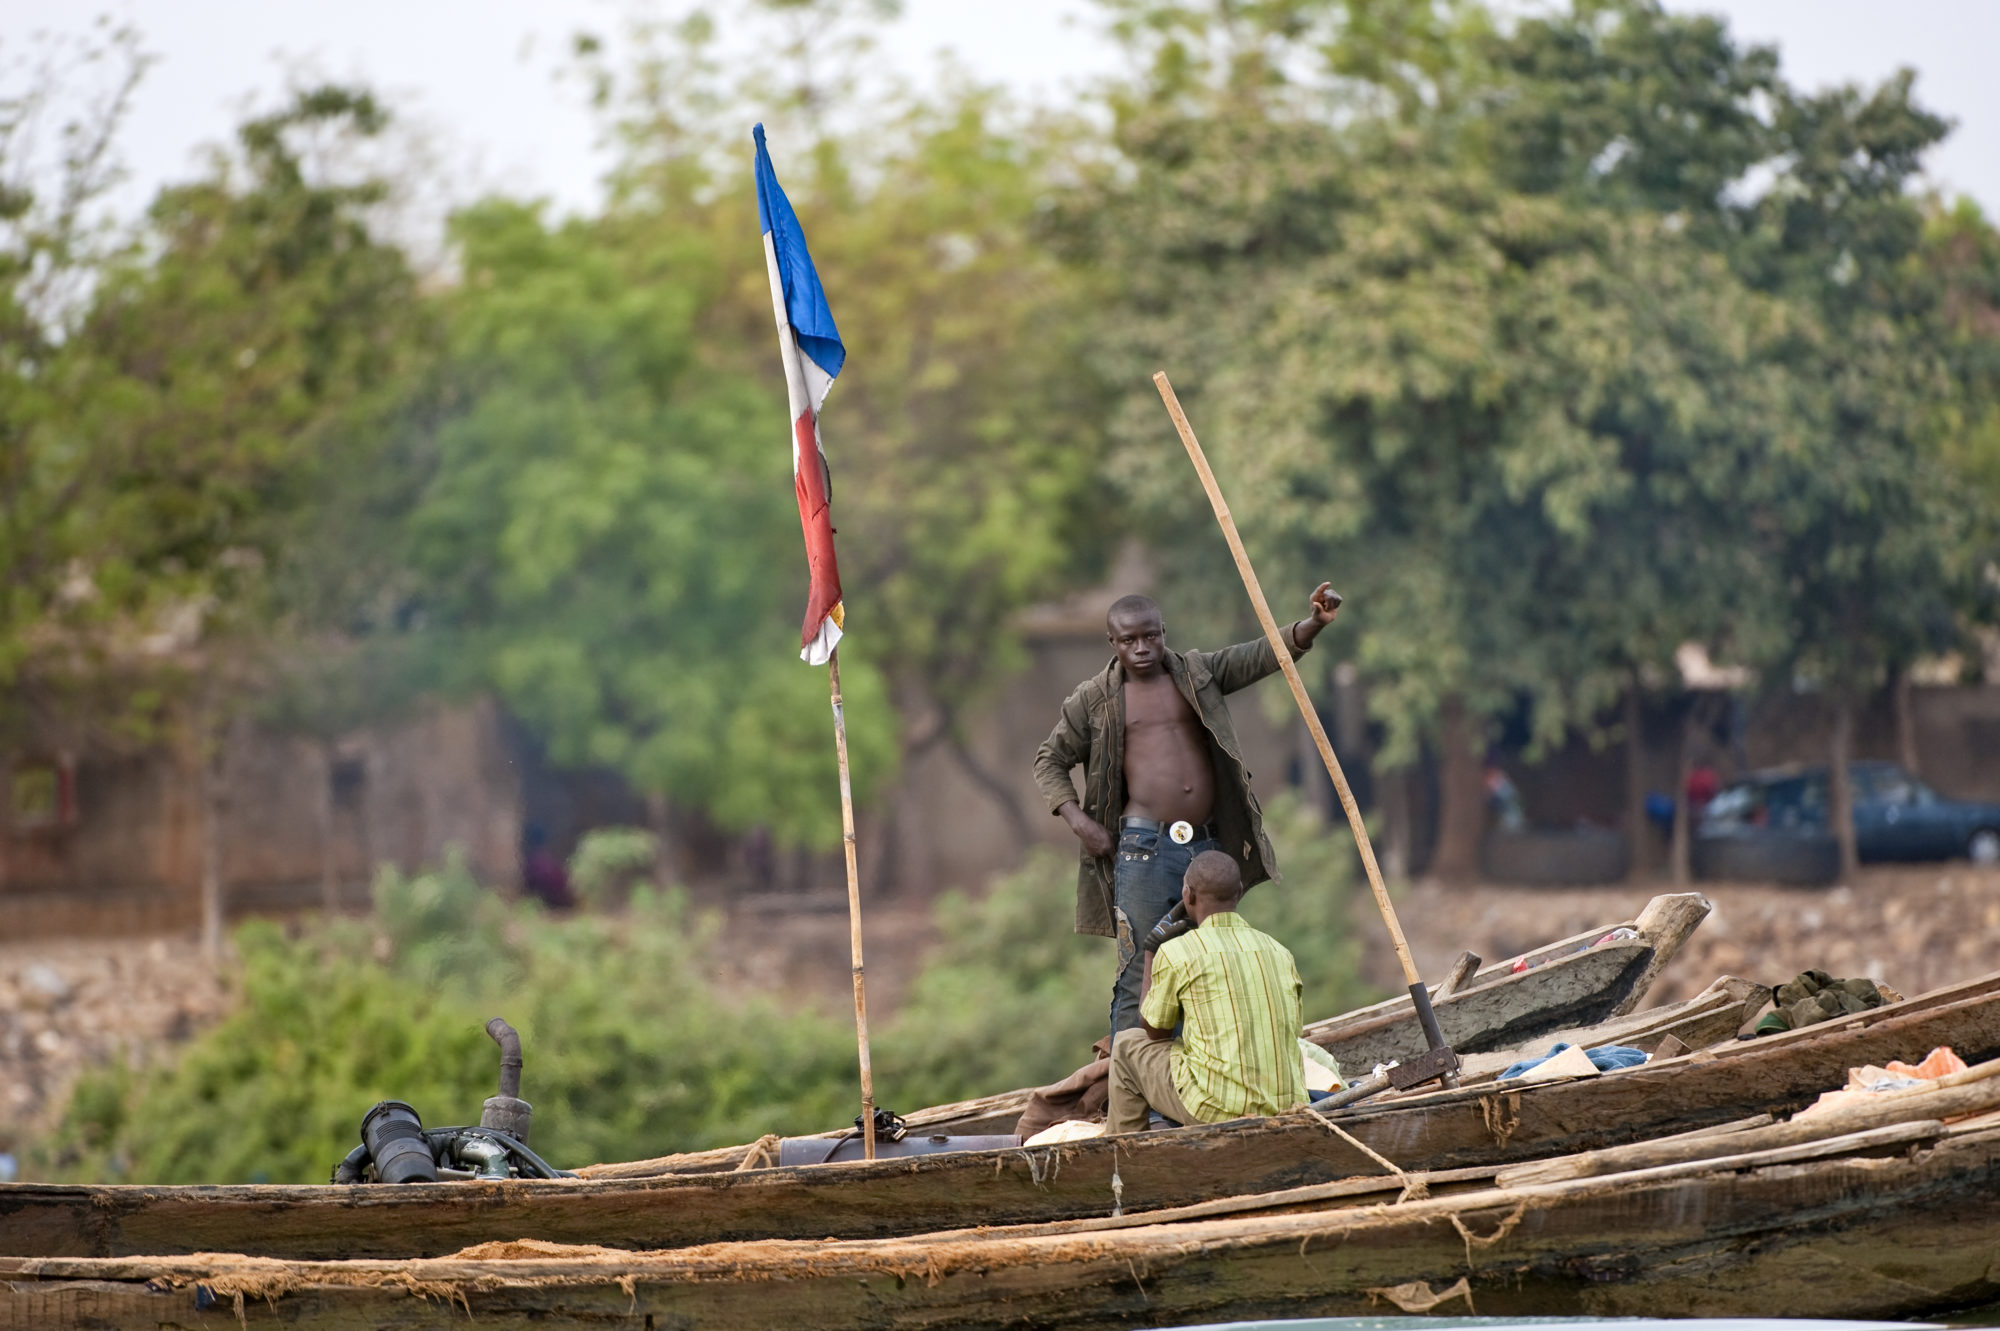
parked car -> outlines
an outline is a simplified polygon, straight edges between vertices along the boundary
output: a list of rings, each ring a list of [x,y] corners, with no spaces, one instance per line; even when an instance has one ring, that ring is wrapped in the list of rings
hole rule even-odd
[[[1891,762],[1863,761],[1849,764],[1857,847],[1860,859],[1876,861],[1930,860],[1965,857],[1982,864],[2000,864],[2000,805],[1946,799]],[[1732,857],[1719,843],[1803,848],[1811,844],[1814,859],[1823,857],[1818,843],[1831,842],[1829,769],[1822,767],[1756,773],[1725,788],[1706,806],[1696,830],[1698,843],[1714,843],[1725,859]]]

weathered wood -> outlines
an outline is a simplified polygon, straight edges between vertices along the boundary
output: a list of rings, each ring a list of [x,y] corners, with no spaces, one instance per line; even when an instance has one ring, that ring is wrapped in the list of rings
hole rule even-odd
[[[1449,998],[1467,983],[1478,970],[1483,959],[1471,951],[1463,951],[1453,963],[1444,979],[1432,995],[1434,1002]]]
[[[1124,1210],[1135,1213],[1384,1173],[1379,1165],[1303,1112],[1279,1117],[1002,1151],[629,1180],[474,1182],[403,1186],[174,1188],[22,1184],[0,1185],[0,1253],[77,1257],[218,1250],[296,1257],[431,1256],[483,1241],[525,1238],[645,1249],[757,1238],[885,1237],[979,1224],[1012,1225],[1108,1215],[1113,1173],[1120,1178]],[[1754,1113],[1791,1113],[1845,1081],[1848,1067],[1917,1057],[1943,1043],[1976,1060],[2000,1054],[2000,975],[1830,1023],[1583,1080],[1507,1089],[1490,1085],[1424,1095],[1336,1116],[1344,1131],[1407,1171],[1511,1164],[1724,1124]]]
[[[869,1242],[726,1244],[663,1254],[507,1244],[430,1261],[290,1263],[226,1256],[97,1260],[0,1258],[0,1328],[211,1324],[240,1310],[245,1324],[326,1328],[431,1326],[457,1308],[484,1327],[643,1326],[877,1328],[1138,1326],[1297,1316],[1379,1315],[1400,1308],[1495,1315],[1678,1316],[1908,1317],[1986,1302],[2000,1295],[2000,1132],[1947,1133],[1932,1146],[1890,1156],[1830,1154],[1807,1162],[1774,1154],[1546,1185],[1522,1191],[1488,1190],[1399,1205],[1199,1219],[1100,1232],[983,1237],[976,1233]],[[1879,1151],[1878,1138],[1846,1146]]]
[[[1554,1029],[1591,1024],[1606,1018],[1626,998],[1656,951],[1647,942],[1636,940],[1603,944],[1545,968],[1506,975],[1434,1003],[1433,1009],[1446,1042],[1462,1053],[1510,1047]],[[1383,1062],[1412,1059],[1427,1050],[1424,1036],[1406,996],[1400,1009],[1332,1030],[1308,1026],[1305,1037],[1331,1052],[1345,1068],[1366,1069]]]
[[[1712,910],[1712,904],[1698,892],[1655,895],[1641,912],[1633,927],[1641,936],[1654,943],[1654,954],[1634,982],[1632,992],[1606,1016],[1621,1016],[1636,1010],[1660,973],[1678,952],[1680,947]]]
[[[1564,1027],[1593,1024],[1631,1010],[1712,907],[1698,892],[1655,896],[1635,920],[1603,926],[1559,940],[1522,955],[1528,969],[1513,972],[1514,958],[1483,966],[1447,1000],[1433,1000],[1445,1038],[1461,1054],[1509,1047]],[[1426,1048],[1409,997],[1404,995],[1306,1027],[1305,1036],[1333,1052],[1345,1066],[1371,1067],[1377,1062],[1413,1056]],[[1593,945],[1622,927],[1639,935],[1630,941]],[[1606,964],[1615,955],[1623,964]]]
[[[1566,1043],[1587,1048],[1610,1044],[1645,1047],[1657,1045],[1670,1038],[1679,1039],[1688,1049],[1703,1048],[1734,1037],[1754,1008],[1762,1005],[1768,995],[1768,987],[1727,975],[1691,999],[1589,1026],[1549,1032],[1520,1047],[1468,1056],[1463,1060],[1462,1077],[1465,1084],[1489,1081],[1514,1062],[1544,1054],[1555,1044]]]
[[[1566,1156],[1500,1171],[1500,1186],[1517,1186],[1630,1171],[1751,1150],[1775,1149],[1832,1139],[1900,1123],[1930,1119],[1952,1119],[2000,1110],[2000,1060],[1992,1060],[1957,1075],[1963,1079],[1944,1085],[1875,1093],[1867,1103],[1828,1109],[1820,1113],[1734,1135],[1726,1139],[1662,1139]]]

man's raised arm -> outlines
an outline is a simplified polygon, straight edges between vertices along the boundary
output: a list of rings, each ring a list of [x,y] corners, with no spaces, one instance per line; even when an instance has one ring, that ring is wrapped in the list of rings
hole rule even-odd
[[[1266,638],[1261,637],[1220,650],[1210,657],[1211,669],[1219,687],[1226,693],[1238,691],[1277,671],[1280,666]],[[1280,627],[1280,635],[1295,660],[1308,651],[1321,631],[1333,622],[1342,603],[1342,597],[1323,581],[1311,594],[1309,616]]]

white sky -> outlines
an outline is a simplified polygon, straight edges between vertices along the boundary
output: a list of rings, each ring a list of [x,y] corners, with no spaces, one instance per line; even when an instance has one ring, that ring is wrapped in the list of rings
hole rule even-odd
[[[36,30],[83,31],[99,13],[136,24],[157,57],[121,146],[133,176],[120,203],[136,209],[162,183],[192,174],[200,145],[224,140],[248,108],[272,106],[291,71],[304,67],[327,77],[363,79],[386,95],[402,120],[419,125],[446,192],[461,199],[489,188],[550,197],[564,210],[591,208],[604,162],[593,146],[594,127],[576,83],[558,80],[573,31],[616,33],[630,0],[66,0],[0,0],[0,53],[17,55]],[[1810,87],[1846,80],[1878,81],[1903,64],[1917,68],[1919,99],[1956,120],[1959,128],[1932,160],[1932,175],[1948,191],[1972,194],[1990,214],[2000,214],[2000,83],[1989,69],[2000,44],[2000,2],[1993,0],[1668,0],[1670,9],[1722,11],[1743,38],[1777,43],[1789,77]],[[1057,93],[1111,68],[1116,58],[1083,0],[905,0],[903,17],[887,35],[885,58],[912,78],[930,74],[933,51],[949,46],[976,75],[1031,93]]]

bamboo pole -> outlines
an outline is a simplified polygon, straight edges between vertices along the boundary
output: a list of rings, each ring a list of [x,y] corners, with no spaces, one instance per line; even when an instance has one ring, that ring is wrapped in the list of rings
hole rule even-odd
[[[1164,371],[1152,377],[1208,496],[1261,625],[1328,772],[1351,827],[1377,905],[1390,934],[1395,951],[1420,1012],[1427,1007],[1428,996],[1383,881],[1365,824],[1341,767],[1263,593],[1228,506],[1203,451],[1181,407]]]
[[[850,922],[851,966],[863,1107],[861,1118],[865,1159],[873,1160],[876,1156],[875,1113],[865,993],[865,977],[856,838],[848,750],[836,646],[829,656],[828,665],[841,801],[843,841]]]

